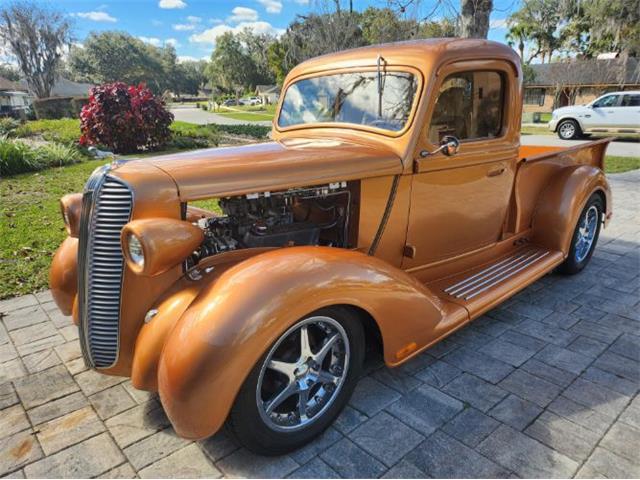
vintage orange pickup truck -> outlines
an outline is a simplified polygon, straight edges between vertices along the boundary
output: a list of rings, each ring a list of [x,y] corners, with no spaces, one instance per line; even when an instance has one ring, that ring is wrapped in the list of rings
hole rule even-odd
[[[51,291],[62,313],[74,315],[86,364],[104,374],[129,376],[136,388],[157,392],[176,433],[190,439],[206,438],[226,424],[239,441],[253,451],[274,455],[302,446],[329,426],[347,402],[357,382],[367,355],[380,355],[389,368],[402,364],[554,269],[567,274],[577,273],[590,261],[601,227],[611,218],[611,192],[602,168],[608,139],[569,148],[520,146],[522,75],[519,58],[509,47],[486,40],[438,39],[366,47],[312,59],[294,68],[285,80],[272,131],[273,141],[247,146],[204,150],[109,164],[94,171],[83,192],[62,197],[62,211],[69,235],[54,256],[50,274]],[[197,200],[217,199],[215,212],[196,207]]]

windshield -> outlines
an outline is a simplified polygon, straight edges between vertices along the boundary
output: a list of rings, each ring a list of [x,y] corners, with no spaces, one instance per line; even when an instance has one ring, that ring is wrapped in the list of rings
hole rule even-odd
[[[368,126],[393,131],[399,131],[403,129],[410,115],[417,87],[417,82],[412,74],[404,72],[384,72],[378,82],[377,71],[367,72],[345,73],[314,77],[297,81],[289,86],[283,100],[278,121],[280,128],[304,124],[327,123],[344,123]]]

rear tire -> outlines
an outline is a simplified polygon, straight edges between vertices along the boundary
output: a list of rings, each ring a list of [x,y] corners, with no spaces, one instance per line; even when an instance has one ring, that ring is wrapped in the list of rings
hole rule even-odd
[[[334,420],[346,405],[361,374],[365,348],[364,332],[361,320],[354,311],[341,307],[329,307],[318,310],[300,320],[278,338],[256,364],[243,384],[228,418],[227,427],[231,434],[247,449],[262,455],[279,455],[301,447],[322,433]]]
[[[579,124],[574,120],[570,119],[566,119],[561,121],[558,125],[557,129],[557,133],[560,139],[567,140],[571,140],[579,138],[582,134]]]
[[[592,255],[598,240],[602,222],[604,207],[601,197],[597,194],[593,194],[585,206],[580,215],[572,237],[571,246],[568,256],[564,262],[558,268],[558,272],[569,275],[578,273],[587,265]]]

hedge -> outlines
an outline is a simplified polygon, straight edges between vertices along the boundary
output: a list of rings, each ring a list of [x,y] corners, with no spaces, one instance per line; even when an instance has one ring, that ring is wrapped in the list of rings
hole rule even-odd
[[[261,139],[266,138],[271,131],[272,128],[270,126],[266,126],[250,124],[226,125],[221,124],[217,124],[216,126],[218,130],[234,135],[242,135],[249,136],[255,138]]]
[[[74,112],[72,105],[72,97],[52,97],[48,98],[41,98],[33,100],[33,105],[37,119],[58,119],[77,116]]]
[[[74,117],[79,117],[82,110],[83,106],[89,103],[89,97],[73,97],[71,100],[71,107],[73,111],[74,115]]]

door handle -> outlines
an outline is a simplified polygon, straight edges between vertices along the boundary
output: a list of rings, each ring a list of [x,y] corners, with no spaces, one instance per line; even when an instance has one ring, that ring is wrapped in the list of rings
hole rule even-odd
[[[490,170],[487,174],[488,177],[493,177],[498,176],[504,173],[506,169],[505,167],[501,167],[501,168]]]

